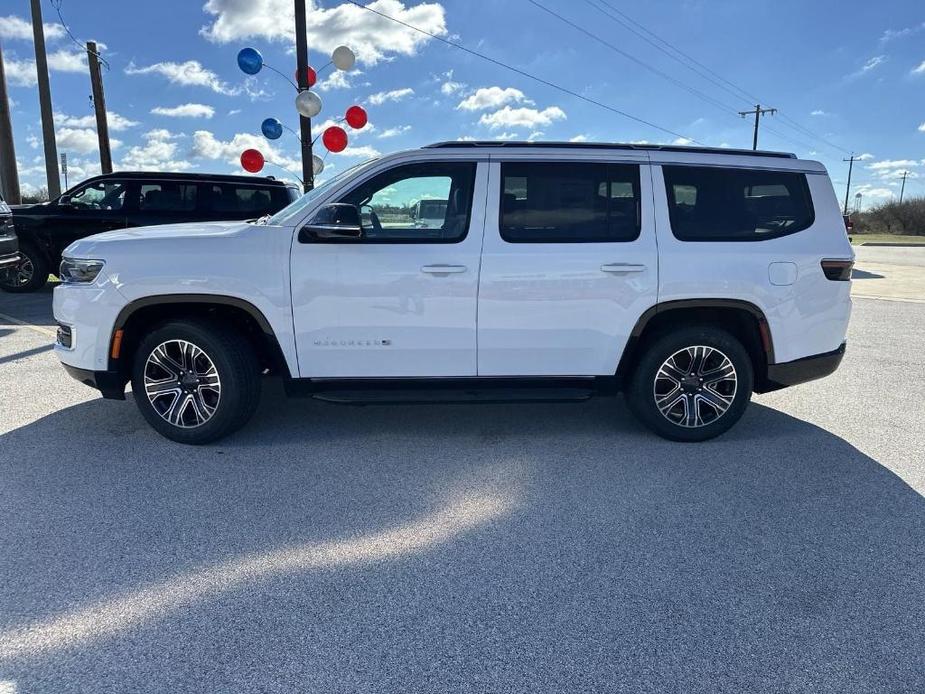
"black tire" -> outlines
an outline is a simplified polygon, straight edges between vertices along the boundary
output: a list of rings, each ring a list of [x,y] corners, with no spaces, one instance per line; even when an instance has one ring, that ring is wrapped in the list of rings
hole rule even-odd
[[[38,291],[47,283],[50,270],[49,263],[46,257],[37,247],[30,243],[21,243],[19,249],[22,259],[18,265],[4,272],[0,272],[0,290],[11,293],[22,293]]]
[[[178,320],[161,325],[145,336],[135,352],[132,375],[132,387],[135,400],[143,416],[154,429],[167,438],[185,444],[198,445],[213,442],[241,428],[251,417],[259,402],[261,383],[259,364],[253,349],[245,337],[212,321]],[[171,372],[148,361],[155,349],[167,343],[168,356],[177,357],[170,367],[182,360],[184,366],[191,361],[197,363],[201,384],[212,378],[212,369],[206,369],[210,360],[218,379],[219,389],[217,396],[213,385],[198,385],[193,371],[181,370],[182,383],[169,381]],[[171,393],[155,396],[154,401],[146,395],[145,372],[152,378],[164,381],[164,387],[178,388],[176,399],[188,396],[199,399],[183,405],[184,411],[172,413],[179,423],[172,423],[164,418],[171,415]],[[205,356],[179,359],[176,351],[181,343],[188,343],[199,349]],[[197,423],[198,415],[213,406],[210,416],[201,423]]]
[[[693,326],[680,328],[656,338],[645,347],[631,377],[626,393],[627,404],[639,421],[660,436],[673,441],[693,442],[711,439],[725,432],[739,420],[747,407],[753,390],[754,372],[750,356],[740,341],[726,330],[710,326]],[[726,357],[735,371],[732,375],[722,357]],[[662,367],[673,357],[674,361],[662,372]],[[660,395],[665,414],[660,408],[657,399]],[[698,371],[693,376],[677,372]],[[685,378],[673,379],[670,374],[675,373]],[[717,414],[724,405],[729,408]],[[705,372],[707,383],[700,376]]]

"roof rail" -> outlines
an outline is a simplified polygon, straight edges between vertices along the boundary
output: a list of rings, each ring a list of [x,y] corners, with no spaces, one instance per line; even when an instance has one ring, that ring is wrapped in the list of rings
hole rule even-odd
[[[616,150],[629,150],[697,153],[784,158],[796,158],[796,154],[783,152],[712,147],[697,147],[673,145],[583,142],[535,142],[513,141],[445,141],[423,146],[428,149],[432,148],[437,149],[485,147],[495,147],[504,149],[537,148]]]

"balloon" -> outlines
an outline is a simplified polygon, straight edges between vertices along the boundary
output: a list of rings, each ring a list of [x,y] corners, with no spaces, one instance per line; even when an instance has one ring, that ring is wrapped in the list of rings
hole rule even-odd
[[[313,67],[307,65],[307,84],[309,88],[315,85],[317,81],[317,73]],[[295,80],[298,85],[299,79],[299,73],[297,69],[294,74]]]
[[[313,175],[319,175],[323,172],[324,168],[324,162],[322,158],[316,155],[313,155],[312,160]]]
[[[322,110],[322,102],[319,96],[313,92],[305,90],[299,93],[296,99],[296,108],[301,115],[310,118],[316,116]]]
[[[361,107],[357,105],[353,105],[346,110],[345,119],[350,126],[355,129],[361,129],[368,123],[368,116],[365,110]]]
[[[346,132],[338,126],[329,126],[324,132],[322,138],[323,143],[328,150],[335,153],[342,151],[347,147],[348,139]]]
[[[332,62],[338,70],[348,70],[352,69],[356,61],[355,55],[351,49],[346,46],[339,46],[332,52]]]
[[[283,127],[280,121],[275,118],[267,118],[262,122],[261,129],[263,134],[267,139],[274,140],[280,138],[283,132]]]
[[[258,173],[264,166],[265,160],[261,152],[255,149],[247,149],[242,154],[240,160],[243,169],[251,173]]]
[[[263,59],[261,53],[252,47],[247,47],[240,50],[237,56],[237,62],[240,69],[245,73],[249,75],[254,75],[260,72],[263,66]]]

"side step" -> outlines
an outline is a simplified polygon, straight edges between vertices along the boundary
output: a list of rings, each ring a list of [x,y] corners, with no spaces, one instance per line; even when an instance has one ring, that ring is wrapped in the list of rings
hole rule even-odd
[[[340,404],[417,404],[440,403],[483,403],[573,401],[583,401],[592,397],[596,391],[591,388],[559,387],[477,388],[460,388],[363,389],[343,389],[319,390],[311,393],[311,397],[326,402]]]

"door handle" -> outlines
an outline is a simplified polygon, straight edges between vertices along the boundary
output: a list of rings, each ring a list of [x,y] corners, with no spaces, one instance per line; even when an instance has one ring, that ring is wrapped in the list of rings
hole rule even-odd
[[[426,265],[421,268],[422,272],[430,274],[450,274],[466,272],[467,267],[463,265],[457,265],[438,264],[434,265]]]
[[[646,266],[642,264],[619,263],[601,264],[600,270],[603,272],[617,274],[642,272],[646,270]]]

